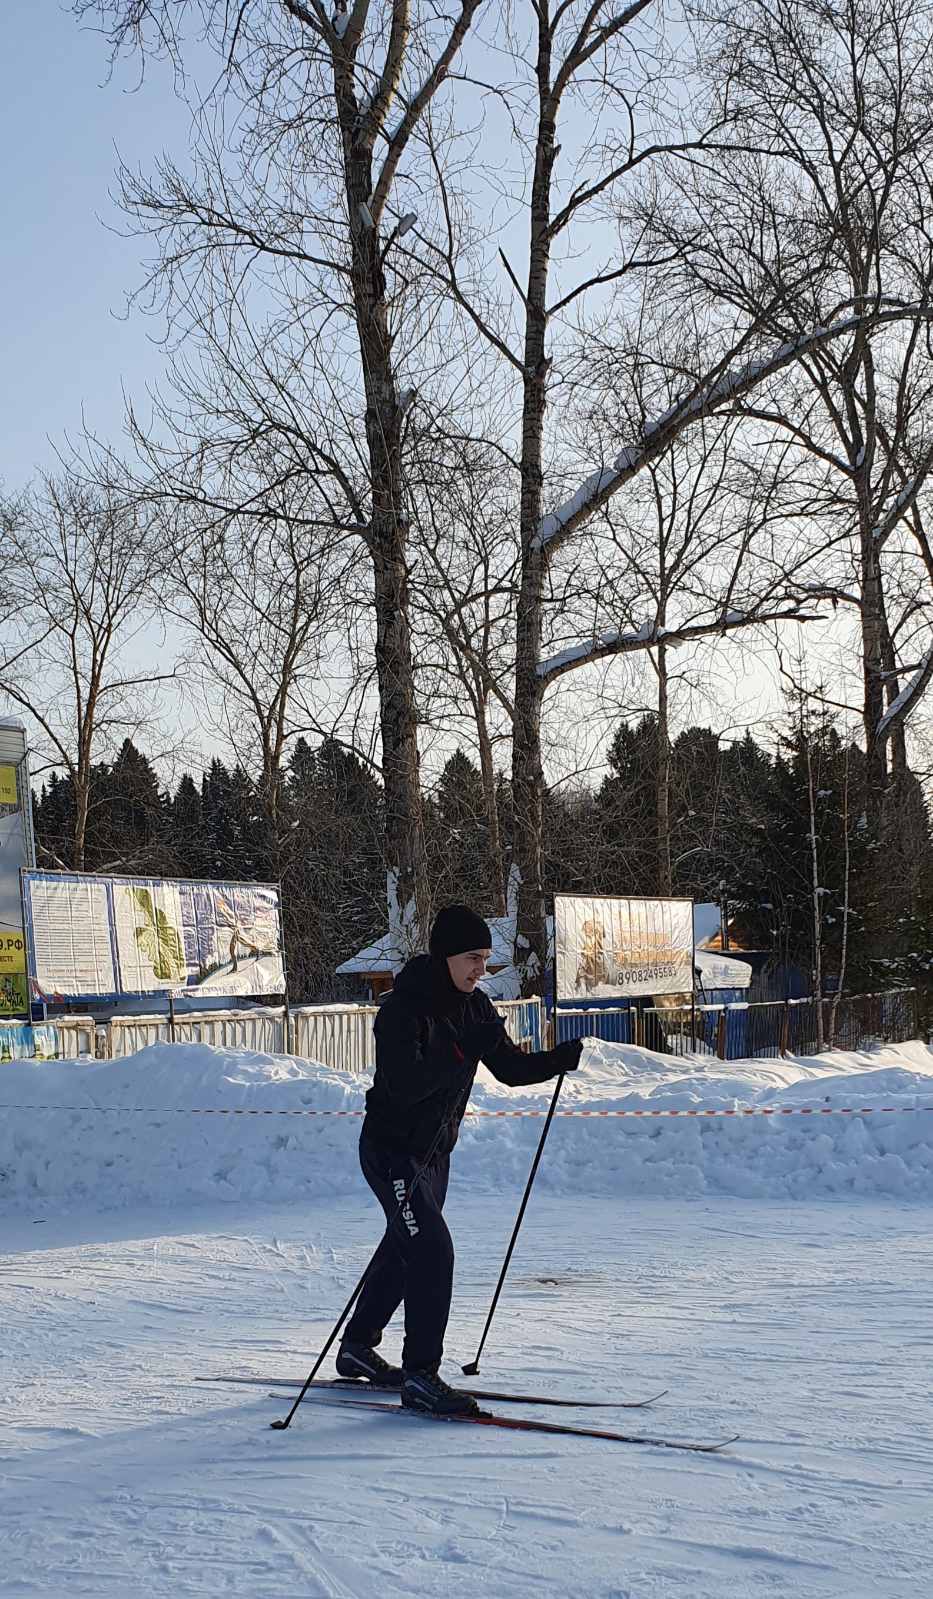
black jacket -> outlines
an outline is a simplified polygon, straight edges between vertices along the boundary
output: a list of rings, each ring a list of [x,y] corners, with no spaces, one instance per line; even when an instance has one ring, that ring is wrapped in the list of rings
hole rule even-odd
[[[375,1019],[376,1063],[374,1082],[367,1095],[363,1137],[394,1152],[423,1158],[433,1151],[434,1158],[449,1154],[455,1144],[480,1058],[498,1080],[514,1087],[544,1082],[577,1065],[579,1047],[562,1045],[550,1051],[524,1053],[509,1038],[497,1012],[486,994],[477,988],[470,996],[457,991],[451,981],[445,961],[422,954],[407,962]],[[486,1027],[486,1036],[470,1037],[479,1027]]]

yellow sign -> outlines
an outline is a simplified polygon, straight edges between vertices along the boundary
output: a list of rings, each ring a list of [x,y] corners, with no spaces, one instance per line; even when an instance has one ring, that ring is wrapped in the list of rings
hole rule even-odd
[[[28,999],[25,954],[25,940],[22,933],[0,933],[0,1016],[28,1014]]]
[[[29,1003],[27,991],[27,979],[25,973],[13,973],[6,975],[0,969],[0,1016],[20,1016],[29,1014]]]
[[[9,765],[0,765],[0,805],[18,805],[16,772],[16,767]]]
[[[13,972],[26,972],[26,958],[25,939],[23,933],[0,933],[0,975]]]

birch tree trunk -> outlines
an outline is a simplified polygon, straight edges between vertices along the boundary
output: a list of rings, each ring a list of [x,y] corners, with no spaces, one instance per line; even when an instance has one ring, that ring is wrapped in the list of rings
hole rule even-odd
[[[536,539],[543,508],[543,445],[548,363],[546,354],[548,278],[551,248],[551,193],[555,156],[557,104],[551,86],[552,38],[545,5],[541,10],[536,68],[538,95],[538,133],[531,195],[529,265],[526,294],[520,475],[520,522],[521,574],[516,617],[515,681],[513,744],[514,870],[517,877],[516,955],[524,971],[523,990],[540,993],[547,959],[543,872],[543,767],[540,726],[545,682],[539,672],[546,559]]]
[[[671,854],[670,803],[671,752],[669,717],[667,652],[663,643],[657,650],[656,668],[658,684],[657,751],[656,801],[658,866],[658,892],[663,897],[671,897],[673,889]]]
[[[849,813],[850,746],[847,738],[844,773],[842,817],[844,848],[844,888],[842,932],[839,967],[836,988],[830,1008],[828,1043],[830,1048],[834,1048],[839,1007],[845,983],[848,954],[848,944],[851,896],[851,847]]]
[[[502,917],[506,915],[505,873],[495,769],[493,758],[493,746],[489,731],[483,687],[478,674],[474,672],[474,702],[481,775],[489,843],[488,847],[490,880],[489,891],[489,903],[493,916]]]
[[[824,1045],[822,958],[822,927],[823,923],[822,892],[817,831],[816,796],[809,730],[802,716],[799,725],[801,741],[804,749],[807,776],[811,885],[813,952],[813,1000],[815,1008],[817,1051],[821,1051]]]

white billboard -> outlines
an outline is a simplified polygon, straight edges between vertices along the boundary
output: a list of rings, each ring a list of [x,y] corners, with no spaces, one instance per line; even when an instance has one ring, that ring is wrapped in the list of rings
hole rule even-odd
[[[23,875],[29,977],[35,998],[53,1001],[107,999],[152,993],[229,996],[281,995],[286,989],[278,886],[274,885],[34,872]]]
[[[561,1002],[692,993],[693,987],[694,938],[692,900],[682,899],[655,899],[562,895],[555,897],[555,932],[556,998]]]

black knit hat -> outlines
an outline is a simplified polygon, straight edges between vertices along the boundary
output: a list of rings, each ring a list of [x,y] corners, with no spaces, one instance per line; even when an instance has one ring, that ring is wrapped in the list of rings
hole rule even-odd
[[[446,957],[475,950],[492,949],[492,934],[487,922],[465,905],[456,904],[443,908],[437,915],[430,934],[430,953],[435,956]]]

